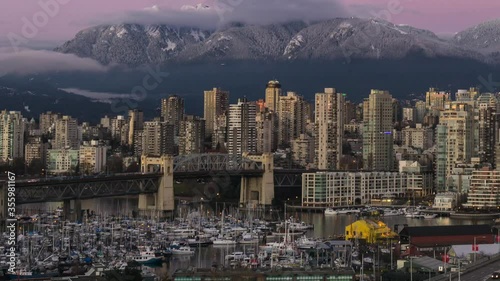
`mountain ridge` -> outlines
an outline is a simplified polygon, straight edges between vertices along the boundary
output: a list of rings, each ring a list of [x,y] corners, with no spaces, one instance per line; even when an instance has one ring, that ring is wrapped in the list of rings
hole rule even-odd
[[[308,23],[300,21],[266,25],[229,24],[218,30],[207,30],[191,27],[174,27],[166,25],[146,25],[132,24],[104,25],[88,28],[77,33],[74,38],[54,50],[58,52],[74,54],[81,57],[88,57],[96,60],[103,64],[117,63],[133,66],[174,62],[179,63],[195,61],[223,62],[227,60],[260,60],[283,61],[301,59],[349,60],[353,58],[372,59],[396,59],[416,55],[428,57],[447,57],[471,59],[489,63],[497,61],[491,54],[476,49],[458,40],[456,36],[449,40],[442,39],[430,31],[405,25],[399,25],[376,19],[346,18],[333,19]],[[500,44],[496,51],[500,52]]]

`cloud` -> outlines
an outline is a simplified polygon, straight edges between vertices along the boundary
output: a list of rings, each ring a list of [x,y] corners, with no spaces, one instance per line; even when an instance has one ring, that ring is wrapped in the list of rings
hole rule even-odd
[[[89,98],[95,101],[101,102],[104,103],[111,103],[115,99],[127,99],[136,100],[139,98],[138,97],[132,94],[121,94],[117,93],[101,92],[95,92],[87,90],[75,88],[61,88],[60,90]]]
[[[337,17],[348,16],[348,14],[341,3],[337,0],[311,0],[307,1],[301,0],[212,0],[196,5],[183,5],[177,8],[166,7],[157,5],[137,11],[131,11],[118,15],[106,17],[109,19],[99,23],[104,24],[133,23],[148,25],[151,24],[165,24],[177,26],[185,26],[198,27],[206,29],[215,29],[231,22],[238,22],[250,24],[266,24],[279,23],[297,20],[311,21],[329,19]]]
[[[31,50],[27,49],[16,52],[12,52],[5,48],[0,48],[0,76],[4,75],[8,73],[15,74],[23,74],[40,73],[60,71],[86,71],[99,72],[106,71],[108,68],[89,58],[81,58],[71,54],[65,54],[43,50]]]

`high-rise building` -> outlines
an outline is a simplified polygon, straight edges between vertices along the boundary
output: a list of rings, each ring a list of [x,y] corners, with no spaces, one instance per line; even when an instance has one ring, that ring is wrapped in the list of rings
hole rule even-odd
[[[82,146],[80,146],[79,153],[79,169],[81,173],[88,174],[99,173],[105,170],[106,163],[107,157],[107,147],[97,141],[92,141],[88,142],[84,142]]]
[[[144,126],[144,114],[142,110],[135,109],[131,109],[128,113],[128,123],[129,127],[128,136],[128,145],[130,146],[134,146],[134,142],[136,131],[142,130]]]
[[[72,173],[76,172],[79,162],[79,149],[73,149],[63,148],[61,149],[49,149],[47,153],[47,169],[49,173],[58,174]]]
[[[167,124],[174,125],[174,132],[177,137],[179,134],[179,127],[180,123],[184,118],[184,113],[185,109],[184,104],[184,99],[176,95],[172,95],[167,98],[161,99],[161,113],[162,121],[167,122]]]
[[[111,119],[110,124],[111,137],[116,140],[119,141],[122,145],[127,143],[128,137],[128,126],[127,121],[124,116],[120,115],[113,118]]]
[[[402,141],[403,145],[410,147],[419,148],[423,150],[426,150],[432,147],[434,143],[434,133],[432,128],[427,127],[423,127],[422,124],[416,124],[416,127],[414,128],[407,127],[402,130]]]
[[[423,101],[417,101],[415,104],[415,112],[416,110],[415,117],[415,123],[423,123],[425,115],[426,115],[427,111],[426,107],[426,103]]]
[[[55,126],[56,120],[60,119],[63,116],[59,113],[56,113],[49,111],[48,112],[40,114],[40,121],[39,119],[40,125],[40,129],[44,135],[55,130]]]
[[[67,148],[74,149],[78,149],[80,142],[79,132],[77,119],[73,118],[70,116],[62,116],[61,118],[56,120],[55,127],[55,141],[52,147],[54,149],[62,149]]]
[[[436,188],[440,191],[444,191],[447,186],[447,180],[452,173],[454,168],[459,164],[470,164],[474,151],[474,135],[473,124],[474,120],[473,113],[473,109],[469,104],[455,103],[448,109],[441,112],[437,129],[437,137],[436,142],[438,146],[436,152]]]
[[[212,136],[212,148],[217,148],[222,149],[226,147],[227,137],[228,116],[226,114],[222,114],[224,115],[217,116],[215,122],[214,130]],[[206,120],[205,122],[205,129],[206,127]],[[205,135],[206,137],[206,133],[205,131]]]
[[[277,107],[278,125],[278,145],[282,147],[290,147],[292,141],[298,137],[306,131],[307,113],[307,104],[303,97],[294,92],[287,92],[287,96],[279,96],[278,109]]]
[[[267,84],[265,92],[265,102],[266,106],[270,111],[277,112],[279,107],[280,96],[282,95],[281,84],[276,80],[272,80],[267,83]]]
[[[393,104],[392,97],[388,91],[376,90],[372,90],[368,99],[365,99],[363,106],[363,165],[364,170],[387,171],[391,171],[395,169],[394,161],[393,142]]]
[[[106,115],[107,116],[102,117],[100,121],[100,125],[104,128],[109,129],[111,128],[111,121],[112,119]]]
[[[182,155],[201,153],[205,152],[204,151],[205,129],[205,120],[204,120],[197,116],[190,115],[186,115],[180,123],[179,142],[179,154]]]
[[[314,138],[306,134],[301,134],[300,136],[292,141],[292,159],[298,164],[304,167],[308,167],[309,165],[314,163],[315,151],[315,143]]]
[[[475,117],[478,121],[476,125],[476,145],[478,149],[477,153],[482,162],[490,163],[492,167],[496,167],[497,163],[496,158],[496,144],[499,140],[498,131],[500,123],[499,125],[498,115],[500,111],[500,104],[496,96],[490,93],[484,93],[476,96],[475,112],[476,116]]]
[[[175,147],[174,138],[174,126],[160,121],[149,121],[144,123],[144,127],[142,131],[142,155],[159,157],[165,155],[174,155],[176,151]]]
[[[277,114],[269,110],[265,105],[264,100],[260,100],[256,102],[257,107],[256,120],[257,145],[256,149],[256,153],[260,154],[267,153],[271,153],[277,150],[278,129]]]
[[[314,161],[316,168],[329,170],[334,169],[339,169],[342,152],[342,144],[344,133],[344,124],[345,94],[337,93],[334,88],[325,88],[324,93],[317,93],[315,97],[315,161]]]
[[[229,92],[216,88],[211,89],[213,90],[205,91],[204,94],[204,116],[206,129],[205,132],[206,136],[211,136],[217,128],[221,119],[218,117],[223,116],[227,116],[229,108]]]
[[[48,150],[49,145],[48,143],[44,143],[41,137],[35,137],[37,138],[32,138],[25,146],[25,163],[28,167],[34,160],[39,160],[43,168],[46,164],[47,149]],[[42,171],[38,171],[39,173]]]
[[[439,111],[444,110],[446,103],[450,102],[450,93],[449,93],[442,91],[438,91],[438,89],[432,88],[430,88],[428,92],[426,94],[426,106],[428,111]]]
[[[467,203],[463,205],[470,208],[493,209],[497,209],[500,204],[500,171],[496,170],[491,170],[487,167],[482,168],[484,169],[473,171],[471,179],[471,184],[470,189],[467,195]]]
[[[20,158],[24,157],[24,131],[25,127],[23,119],[21,112],[15,111],[7,111],[5,110],[0,113],[0,161],[7,161],[12,160],[16,158]]]
[[[227,145],[228,153],[240,155],[244,153],[256,153],[257,140],[256,123],[256,106],[255,102],[250,102],[245,98],[239,99],[237,104],[231,104],[229,107],[228,134],[228,141]]]
[[[415,122],[416,118],[416,112],[415,108],[411,107],[407,107],[402,109],[403,115],[403,121]]]

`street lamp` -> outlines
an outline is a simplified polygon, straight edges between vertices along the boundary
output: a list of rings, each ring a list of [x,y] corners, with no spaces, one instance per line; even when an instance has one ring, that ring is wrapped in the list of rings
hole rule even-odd
[[[485,236],[475,236],[474,239],[473,249],[474,255],[474,264],[476,261],[476,254],[479,248],[477,244],[477,243],[476,239],[479,238],[483,238],[483,239],[487,237]]]

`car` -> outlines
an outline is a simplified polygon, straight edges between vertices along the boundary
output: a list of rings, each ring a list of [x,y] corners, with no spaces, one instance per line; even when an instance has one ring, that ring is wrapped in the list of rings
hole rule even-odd
[[[500,279],[500,271],[495,271],[497,272],[493,272],[491,275],[491,279]]]

